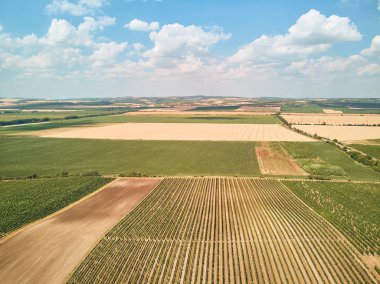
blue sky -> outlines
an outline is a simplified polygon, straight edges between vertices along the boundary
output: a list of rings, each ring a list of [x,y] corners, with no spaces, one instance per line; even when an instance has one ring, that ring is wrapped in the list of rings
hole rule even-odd
[[[107,0],[1,0],[0,5],[0,97],[46,97],[51,98],[135,96],[208,95],[312,97],[380,97],[380,2],[376,0],[300,1],[239,1]]]

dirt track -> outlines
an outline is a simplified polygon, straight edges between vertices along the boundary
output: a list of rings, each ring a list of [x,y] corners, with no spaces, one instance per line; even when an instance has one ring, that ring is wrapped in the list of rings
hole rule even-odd
[[[68,138],[108,139],[133,140],[177,140],[200,141],[298,141],[305,142],[314,141],[313,139],[294,132],[280,125],[274,124],[220,124],[198,123],[117,123],[119,124],[95,127],[90,127],[64,128],[60,129],[35,132],[35,135],[43,137]]]
[[[0,243],[0,283],[63,283],[70,273],[81,261],[101,237],[148,195],[155,186],[159,183],[161,179],[124,179],[117,180],[88,198],[53,216],[31,226]]]

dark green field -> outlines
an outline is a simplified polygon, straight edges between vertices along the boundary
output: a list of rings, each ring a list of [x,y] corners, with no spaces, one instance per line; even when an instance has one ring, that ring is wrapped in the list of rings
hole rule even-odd
[[[71,173],[79,173],[94,170],[104,174],[128,174],[132,172],[136,172],[152,176],[157,175],[167,176],[172,175],[196,175],[256,176],[260,174],[255,153],[255,144],[251,142],[219,142],[171,141],[122,141],[79,139],[58,139],[19,137],[0,137],[0,156],[2,160],[0,164],[0,176],[26,176],[34,174],[43,175],[54,175],[64,171]]]
[[[0,238],[12,231],[24,225],[44,217],[59,210],[101,187],[112,180],[108,178],[94,177],[67,177],[63,178],[55,178],[31,180],[22,180],[0,181]]]
[[[322,182],[290,181],[283,182],[299,197],[308,205],[334,225],[338,229],[358,248],[361,253],[380,254],[380,209],[379,205],[380,195],[380,184],[360,183]]]
[[[339,150],[334,146],[323,142],[308,143],[290,142],[280,142],[285,149],[305,170],[311,174],[324,176],[341,177],[355,179],[380,180],[380,173],[375,171],[369,167],[363,165],[356,162],[343,152]]]

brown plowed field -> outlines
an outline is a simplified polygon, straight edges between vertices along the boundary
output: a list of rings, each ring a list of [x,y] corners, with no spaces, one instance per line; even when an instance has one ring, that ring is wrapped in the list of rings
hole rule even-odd
[[[147,196],[160,181],[160,179],[118,179],[93,195],[59,213],[30,226],[8,238],[0,243],[0,283],[63,283],[72,271],[81,261],[101,237]]]
[[[201,141],[293,141],[310,142],[315,140],[292,131],[278,124],[220,124],[198,123],[119,123],[117,124],[94,127],[83,127],[54,129],[35,132],[34,134],[43,137],[68,138],[108,139],[131,140],[178,140]]]
[[[256,154],[260,168],[261,174],[274,175],[308,175],[308,173],[303,170],[292,157],[291,157],[279,146],[275,149],[271,148],[269,143],[264,142],[257,146],[256,147]]]

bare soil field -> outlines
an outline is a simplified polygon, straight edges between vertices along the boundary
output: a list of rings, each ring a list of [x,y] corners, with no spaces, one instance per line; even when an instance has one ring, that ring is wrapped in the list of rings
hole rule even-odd
[[[136,179],[120,178],[89,197],[62,211],[13,234],[0,242],[0,283],[64,283],[66,279],[101,237],[146,197],[160,181],[160,179]]]
[[[218,141],[298,141],[305,142],[314,141],[313,139],[294,132],[280,125],[270,124],[230,124],[188,123],[117,123],[119,124],[95,127],[85,127],[69,128],[54,130],[54,129],[36,132],[35,135],[42,137],[67,138],[107,139],[130,140],[159,140]]]
[[[322,137],[332,139],[337,139],[338,141],[347,142],[356,140],[373,139],[380,139],[380,127],[362,126],[341,126],[319,125],[298,125],[295,127],[306,132],[313,135],[316,134]]]
[[[276,113],[280,111],[280,106],[243,106],[233,112],[249,112],[270,113]]]
[[[269,143],[264,142],[257,146],[256,147],[256,154],[260,168],[261,174],[274,175],[308,175],[308,173],[303,170],[292,157],[290,157],[280,145],[276,145],[276,148],[272,147]]]
[[[282,114],[281,116],[287,121],[292,124],[297,124],[304,125],[302,124],[319,125],[325,124],[330,125],[369,125],[380,124],[380,115],[374,114],[360,114],[362,115],[354,114],[333,114],[329,113],[323,114],[310,114],[312,113],[302,114],[299,113],[295,114]]]
[[[344,112],[337,110],[327,109],[323,109],[323,112],[327,114],[341,114]]]

